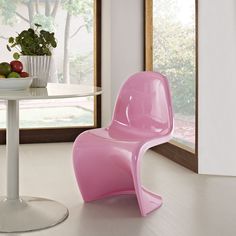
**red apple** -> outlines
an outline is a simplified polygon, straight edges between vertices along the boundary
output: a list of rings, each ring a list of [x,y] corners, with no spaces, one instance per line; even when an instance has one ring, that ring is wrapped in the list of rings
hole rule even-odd
[[[11,68],[13,72],[21,73],[23,69],[23,65],[20,61],[16,60],[10,62]]]
[[[25,78],[25,77],[29,77],[29,73],[23,71],[20,73],[20,77]]]

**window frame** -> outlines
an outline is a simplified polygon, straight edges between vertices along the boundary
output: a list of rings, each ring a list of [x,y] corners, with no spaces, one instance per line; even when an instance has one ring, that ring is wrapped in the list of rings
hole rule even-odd
[[[29,143],[39,143],[62,142],[73,142],[78,135],[86,130],[101,127],[101,95],[99,95],[94,97],[94,126],[69,127],[55,128],[57,127],[47,128],[21,129],[20,130],[20,144]],[[94,0],[94,60],[94,71],[95,69],[94,78],[94,83],[96,87],[101,87],[101,29],[101,10],[102,0]],[[6,144],[6,129],[0,129],[0,144]]]
[[[198,0],[195,0],[195,56],[196,54],[195,61],[196,69],[195,74],[196,84],[195,82],[196,100],[195,105],[196,109],[195,110],[195,151],[192,150],[177,142],[178,141],[171,140],[170,142],[157,146],[153,148],[154,151],[163,155],[177,163],[195,172],[198,172]],[[148,71],[153,71],[153,13],[152,15],[153,9],[153,0],[144,0],[144,69]]]

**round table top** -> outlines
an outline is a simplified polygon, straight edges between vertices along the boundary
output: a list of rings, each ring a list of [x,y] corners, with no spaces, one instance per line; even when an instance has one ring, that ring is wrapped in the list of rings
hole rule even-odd
[[[66,84],[48,83],[47,87],[45,88],[30,88],[26,90],[16,91],[4,90],[0,90],[0,99],[3,100],[22,100],[41,99],[48,99],[65,98],[80,97],[95,96],[101,94],[102,92],[101,88],[88,85],[74,84]]]

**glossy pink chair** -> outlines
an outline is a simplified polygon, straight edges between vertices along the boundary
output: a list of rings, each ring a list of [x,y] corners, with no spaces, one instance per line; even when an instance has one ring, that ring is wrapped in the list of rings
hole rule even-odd
[[[149,72],[140,72],[130,77],[123,85],[120,91],[117,99],[112,121],[108,127],[95,129],[86,131],[79,135],[75,141],[73,147],[73,161],[76,178],[84,201],[87,202],[110,196],[125,194],[136,194],[142,217],[162,205],[162,197],[147,190],[141,185],[140,172],[142,158],[146,150],[154,146],[167,142],[171,137],[173,126],[173,118],[172,105],[169,86],[166,78],[159,73]]]

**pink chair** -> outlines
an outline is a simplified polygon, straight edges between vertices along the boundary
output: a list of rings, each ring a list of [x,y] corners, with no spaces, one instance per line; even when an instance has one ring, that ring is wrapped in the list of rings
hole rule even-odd
[[[162,203],[161,197],[147,190],[141,185],[140,174],[140,170],[141,160],[146,150],[152,147],[166,142],[170,140],[173,128],[173,118],[172,105],[170,91],[167,79],[159,73],[149,72],[140,72],[130,77],[123,85],[117,99],[112,121],[108,127],[95,129],[86,131],[79,135],[75,141],[73,147],[73,161],[76,178],[84,201],[87,202],[110,196],[125,194],[136,194],[142,217],[160,207]]]

